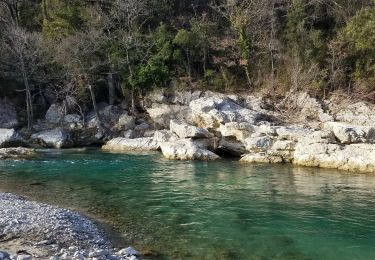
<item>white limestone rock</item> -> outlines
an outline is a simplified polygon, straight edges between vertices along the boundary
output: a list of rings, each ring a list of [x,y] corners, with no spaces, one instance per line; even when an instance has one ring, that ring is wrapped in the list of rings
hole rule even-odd
[[[212,133],[211,135],[208,130],[190,125],[181,120],[171,120],[170,123],[170,130],[176,134],[181,138],[208,138],[212,137]]]
[[[118,137],[120,138],[115,138],[109,141],[103,146],[102,147],[103,150],[112,151],[155,151],[159,150],[160,145],[152,137],[150,138],[140,138],[132,139],[124,138]]]

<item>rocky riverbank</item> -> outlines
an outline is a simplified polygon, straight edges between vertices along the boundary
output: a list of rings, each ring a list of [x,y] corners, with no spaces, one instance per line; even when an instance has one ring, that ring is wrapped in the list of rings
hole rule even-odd
[[[140,255],[137,251],[130,247],[122,249],[114,249],[109,241],[105,239],[104,235],[91,221],[77,213],[64,209],[54,207],[44,204],[28,201],[21,197],[6,193],[0,193],[0,260],[8,260],[52,259],[56,260],[63,259],[74,259],[78,260],[89,259],[111,259],[116,260],[127,259],[135,260]]]
[[[16,131],[19,120],[13,112],[7,114],[8,120],[0,119],[0,143],[0,147],[27,145],[58,148],[86,145],[104,145],[103,149],[111,151],[151,151],[160,150],[166,158],[178,160],[216,160],[228,156],[234,156],[244,163],[291,163],[303,166],[333,168],[358,172],[375,172],[375,105],[332,98],[321,102],[302,92],[288,93],[286,97],[276,102],[263,97],[257,97],[249,95],[227,95],[211,92],[193,91],[195,92],[152,93],[144,98],[139,109],[142,113],[132,117],[126,104],[111,105],[99,104],[99,120],[92,111],[83,116],[73,113],[66,104],[56,103],[49,108],[44,119],[39,120],[34,129],[34,133],[26,135],[22,129]],[[11,122],[6,124],[1,122]]]

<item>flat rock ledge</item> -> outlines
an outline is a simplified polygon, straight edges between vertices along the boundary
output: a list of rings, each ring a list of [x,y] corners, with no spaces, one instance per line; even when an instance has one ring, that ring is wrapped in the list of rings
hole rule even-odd
[[[102,146],[103,151],[104,150],[111,151],[155,151],[159,150],[159,144],[152,139],[154,138],[140,138],[132,139],[124,138],[118,137],[120,138],[115,138],[107,142],[106,145]]]
[[[17,147],[13,148],[0,148],[0,159],[28,159],[32,158],[36,156],[36,151],[33,149],[26,148],[20,147]]]
[[[139,254],[136,250],[130,247],[122,249],[114,249],[94,223],[76,212],[26,200],[18,196],[6,193],[0,193],[0,260],[20,260],[43,259],[59,260],[65,259],[80,260],[87,259],[136,260]]]

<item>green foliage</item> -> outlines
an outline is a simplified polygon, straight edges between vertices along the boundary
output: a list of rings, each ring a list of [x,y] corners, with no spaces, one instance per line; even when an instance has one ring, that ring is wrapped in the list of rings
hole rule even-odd
[[[64,0],[43,0],[41,4],[43,7],[44,16],[43,23],[43,31],[44,35],[48,38],[55,39],[60,39],[69,35],[71,35],[81,27],[82,27],[84,21],[82,19],[82,12],[84,9],[83,2],[80,0],[73,3],[68,2]]]
[[[151,36],[151,40],[154,44],[152,51],[147,63],[140,65],[137,73],[137,77],[133,80],[133,84],[139,86],[146,88],[150,88],[152,86],[164,86],[170,81],[173,74],[173,71],[170,66],[173,52],[173,46],[172,42],[173,36],[165,24],[161,24]]]
[[[224,0],[220,1],[208,0],[203,1],[189,0],[115,0],[108,1],[68,0],[38,0],[34,1],[19,1],[19,11],[16,18],[22,31],[41,39],[43,52],[36,65],[27,64],[33,68],[32,89],[36,91],[42,85],[42,92],[49,88],[58,86],[57,100],[64,93],[73,94],[87,102],[87,84],[94,86],[101,94],[106,92],[106,74],[112,73],[117,75],[119,85],[128,90],[147,90],[158,87],[181,86],[207,88],[224,91],[248,88],[258,89],[264,87],[272,77],[272,86],[287,90],[291,85],[297,85],[302,89],[323,90],[345,88],[362,84],[369,90],[375,85],[375,4],[373,0],[348,0],[327,1],[283,0],[261,1],[246,0],[236,1]],[[5,52],[0,57],[0,74],[8,80],[19,81],[13,66],[2,65],[14,62]],[[5,39],[8,32],[0,19],[0,37]],[[3,40],[0,47],[5,50]]]
[[[374,89],[375,87],[375,8],[368,8],[360,11],[349,21],[339,37],[346,45],[348,54],[347,62],[353,64],[354,70],[353,75],[355,79],[361,81],[361,82],[366,81],[368,87]]]
[[[287,21],[285,34],[285,38],[289,51],[293,55],[297,55],[303,64],[303,65],[307,67],[314,63],[320,63],[324,60],[325,48],[325,43],[322,31],[319,29],[314,28],[314,22],[307,12],[307,6],[304,0],[294,0],[290,9],[287,16]]]

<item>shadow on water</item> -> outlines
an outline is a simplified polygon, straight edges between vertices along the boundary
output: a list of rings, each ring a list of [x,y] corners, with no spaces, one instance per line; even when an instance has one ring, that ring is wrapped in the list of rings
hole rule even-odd
[[[375,176],[317,169],[294,167],[290,165],[249,165],[230,160],[211,162],[174,162],[163,159],[158,153],[130,154],[107,153],[92,149],[75,149],[62,151],[44,150],[38,159],[29,161],[0,161],[0,190],[17,193],[39,201],[73,209],[98,220],[100,226],[110,235],[116,246],[134,245],[148,259],[371,259],[375,257],[375,219],[367,216],[375,216]]]

